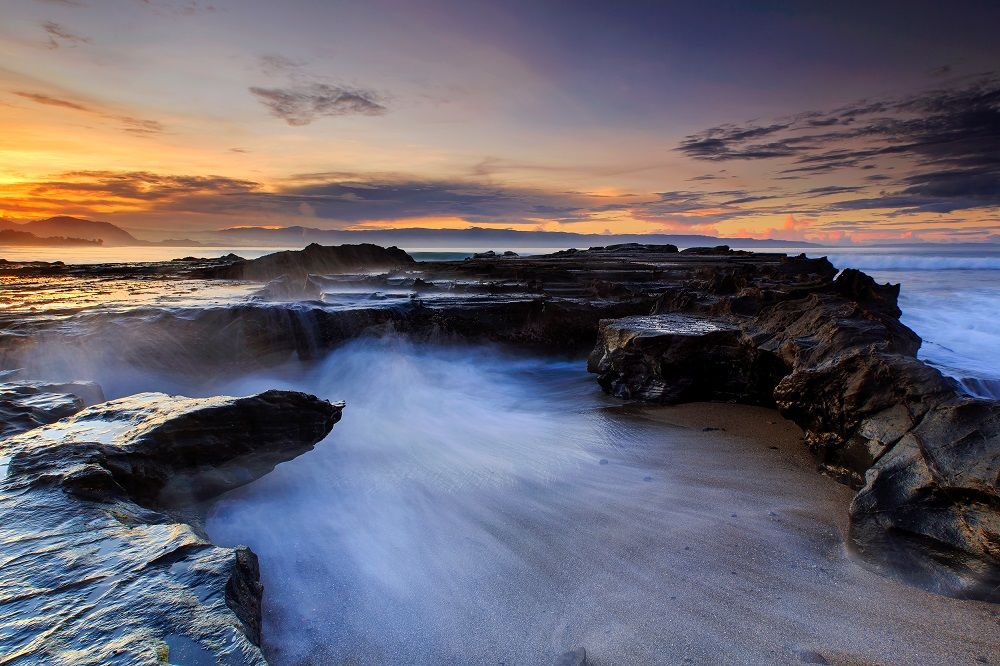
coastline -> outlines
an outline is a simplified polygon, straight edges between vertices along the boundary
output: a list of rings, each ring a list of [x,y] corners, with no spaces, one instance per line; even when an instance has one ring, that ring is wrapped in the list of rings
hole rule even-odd
[[[3,367],[28,367],[29,378],[61,368],[106,375],[81,378],[121,381],[108,395],[129,395],[125,387],[186,377],[192,385],[223,370],[239,375],[292,360],[320,369],[331,352],[372,336],[397,335],[416,345],[480,342],[576,358],[593,348],[590,369],[608,394],[650,402],[690,402],[677,408],[634,404],[597,409],[614,427],[602,436],[611,446],[555,485],[515,483],[527,493],[505,511],[517,528],[500,547],[525,549],[525,579],[483,580],[485,595],[546,589],[538,573],[556,568],[554,596],[515,603],[508,611],[527,624],[504,632],[521,636],[539,625],[558,642],[518,645],[510,660],[518,663],[583,645],[597,664],[646,650],[646,662],[667,651],[672,657],[709,661],[737,653],[747,660],[852,663],[868,660],[918,663],[918,655],[935,654],[943,660],[996,659],[995,646],[971,636],[987,635],[997,616],[989,604],[946,599],[900,584],[856,562],[845,545],[856,539],[857,504],[849,488],[816,473],[816,466],[859,488],[867,468],[890,459],[885,450],[910,455],[901,437],[931,421],[931,445],[943,447],[971,430],[993,438],[995,404],[961,396],[956,385],[914,358],[921,340],[898,321],[897,287],[878,285],[861,272],[836,270],[828,261],[708,248],[628,245],[525,258],[490,255],[461,262],[418,263],[397,248],[315,246],[250,262],[234,256],[142,264],[75,266],[56,264],[6,265],[7,275],[67,283],[84,278],[121,301],[121,307],[5,313]],[[925,490],[960,488],[970,477],[950,473],[905,489],[916,497],[881,512],[868,475],[867,537],[875,539],[893,527],[883,520],[933,516]],[[950,594],[988,594],[990,533],[986,529],[964,542],[942,535],[961,578]],[[189,280],[243,286],[197,305],[179,292]],[[468,413],[437,428],[446,434],[466,420],[496,437],[506,433],[500,412],[477,423]],[[990,451],[969,449],[944,461],[959,471],[971,459],[988,473]],[[704,402],[710,398],[777,406],[807,429],[803,431],[761,408]],[[252,646],[259,642],[259,612],[241,615],[242,601],[236,611]],[[955,494],[951,509],[956,522],[983,509]],[[159,284],[142,303],[128,303],[132,287]],[[35,481],[13,478],[26,486],[25,500],[10,498],[12,510],[36,497]],[[438,615],[418,607],[397,617],[399,623]],[[906,627],[923,627],[933,617],[945,633],[928,636]],[[257,574],[244,567],[238,585],[254,589]],[[762,633],[745,638],[748,615],[758,618]],[[837,386],[854,386],[850,403],[837,402]],[[189,637],[211,653],[219,645],[194,633]],[[666,625],[645,619],[677,608]],[[547,520],[536,524],[530,508],[546,507]],[[360,651],[376,663],[395,653]],[[918,540],[910,540],[908,553],[925,557]],[[459,570],[476,576],[473,555]],[[376,427],[382,415],[373,412],[362,427]],[[475,637],[481,624],[472,623],[460,634]],[[916,536],[935,525],[927,521],[913,527]],[[265,558],[262,580],[275,583]],[[906,649],[894,643],[900,631],[908,637]],[[351,631],[348,620],[328,631]],[[397,646],[413,652],[409,637]],[[935,409],[939,422],[921,416]],[[430,652],[430,660],[456,655]]]

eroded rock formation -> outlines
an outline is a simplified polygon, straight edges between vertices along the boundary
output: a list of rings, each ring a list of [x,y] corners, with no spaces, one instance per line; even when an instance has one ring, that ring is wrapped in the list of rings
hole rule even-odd
[[[100,280],[210,277],[273,280],[252,298],[205,307],[149,306],[76,312],[0,315],[0,367],[30,367],[33,359],[57,360],[69,350],[98,366],[117,362],[190,376],[315,357],[353,337],[391,332],[421,339],[482,339],[570,355],[592,350],[590,365],[604,389],[620,397],[658,402],[725,400],[774,406],[805,429],[807,443],[824,470],[860,490],[851,508],[853,539],[866,558],[887,567],[904,568],[924,586],[956,594],[996,598],[1000,566],[1000,467],[995,402],[968,398],[956,383],[916,358],[921,339],[899,322],[898,287],[878,284],[857,270],[839,272],[828,260],[733,251],[723,246],[679,251],[675,246],[626,244],[528,257],[482,256],[461,262],[415,262],[399,250],[312,247],[248,262],[236,257],[150,264],[85,267],[27,264],[0,266],[9,275],[64,278],[86,274]],[[381,260],[388,262],[384,273],[373,272]]]
[[[963,396],[955,382],[916,358],[921,339],[899,322],[898,285],[878,285],[866,274],[848,269],[837,275],[827,261],[797,258],[769,268],[740,263],[694,276],[689,282],[664,293],[653,316],[604,321],[589,366],[605,390],[621,397],[666,403],[694,400],[724,400],[773,405],[804,429],[807,444],[827,472],[860,489],[850,508],[852,538],[865,558],[929,588],[948,593],[995,600],[1000,599],[1000,403]],[[774,281],[781,274],[798,276],[781,284]]]
[[[385,248],[371,244],[324,246],[313,243],[302,250],[277,252],[252,260],[237,260],[227,265],[200,269],[199,277],[243,280],[266,281],[281,277],[305,280],[309,274],[333,274],[366,270],[399,268],[412,265],[415,261],[406,252],[395,247]]]
[[[256,557],[247,547],[225,548],[209,543],[199,525],[199,503],[255,479],[309,449],[330,431],[344,407],[303,393],[270,391],[249,397],[193,399],[157,394],[142,394],[98,404],[62,420],[0,441],[0,565],[5,573],[0,584],[0,637],[4,664],[72,663],[77,664],[195,663],[265,664],[259,648],[261,591]]]

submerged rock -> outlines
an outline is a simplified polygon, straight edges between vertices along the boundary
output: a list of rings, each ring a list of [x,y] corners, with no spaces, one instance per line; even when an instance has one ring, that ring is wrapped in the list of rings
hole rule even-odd
[[[99,404],[68,418],[0,441],[0,558],[5,574],[0,584],[0,639],[6,664],[68,663],[84,664],[177,663],[265,664],[259,648],[261,591],[256,556],[246,547],[222,548],[208,541],[199,525],[199,503],[253,480],[313,447],[339,419],[343,406],[297,392],[270,391],[249,397],[192,399],[158,394],[142,394]]]

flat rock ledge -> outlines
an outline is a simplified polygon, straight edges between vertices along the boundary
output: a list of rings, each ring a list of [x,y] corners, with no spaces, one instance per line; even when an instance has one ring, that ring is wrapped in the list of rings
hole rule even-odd
[[[0,661],[4,664],[266,664],[260,649],[261,593],[256,556],[247,547],[225,548],[210,543],[199,523],[204,501],[267,474],[277,464],[300,455],[325,437],[340,417],[343,406],[295,391],[268,391],[254,396],[195,399],[150,393],[104,402],[61,420],[0,440],[0,564],[5,574],[0,584]]]
[[[1000,602],[1000,402],[964,396],[955,382],[916,358],[921,339],[899,322],[898,285],[878,285],[866,274],[849,269],[836,276],[820,267],[812,272],[831,276],[800,289],[775,292],[763,284],[773,277],[745,264],[729,271],[717,271],[664,294],[651,316],[606,320],[599,324],[599,339],[588,363],[604,390],[619,397],[661,403],[715,400],[771,405],[804,429],[806,442],[825,471],[860,490],[850,506],[851,538],[861,556],[878,567],[928,589],[957,596]]]

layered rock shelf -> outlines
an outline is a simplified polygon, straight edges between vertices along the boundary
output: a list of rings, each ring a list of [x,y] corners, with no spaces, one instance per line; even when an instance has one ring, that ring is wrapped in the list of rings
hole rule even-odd
[[[0,441],[0,561],[4,574],[0,588],[0,636],[5,664],[71,663],[76,664],[197,663],[265,664],[260,648],[261,594],[256,556],[247,547],[223,548],[209,542],[199,524],[202,502],[258,478],[278,464],[311,449],[338,421],[343,406],[297,392],[270,391],[249,397],[193,399],[157,394],[141,394],[92,406],[66,418]]]
[[[0,265],[0,274],[20,281],[27,295],[67,280],[90,279],[110,293],[123,282],[154,290],[170,284],[221,285],[243,280],[252,297],[223,295],[199,305],[177,303],[176,290],[160,302],[94,307],[47,307],[0,314],[0,366],[31,377],[79,362],[208,377],[264,365],[315,359],[349,339],[370,335],[402,335],[421,340],[483,340],[579,358],[589,353],[589,367],[604,390],[623,399],[657,403],[727,401],[774,407],[801,427],[821,469],[859,491],[850,506],[851,543],[866,561],[936,592],[1000,601],[1000,404],[967,396],[958,384],[917,358],[921,339],[899,321],[898,286],[879,285],[862,272],[838,269],[825,260],[700,248],[631,244],[524,257],[497,251],[453,262],[417,262],[397,248],[315,246],[249,261],[236,257],[88,267],[37,263]],[[5,575],[0,604],[0,640],[17,648],[9,664],[74,658],[75,663],[113,663],[126,653],[162,660],[180,654],[193,664],[206,655],[226,663],[260,663],[259,587],[253,553],[209,544],[199,525],[202,503],[313,447],[337,421],[342,407],[302,394],[272,391],[249,398],[188,399],[149,394],[107,402],[92,385],[21,381],[20,376],[0,389],[0,431],[4,470],[0,493],[0,539]]]

